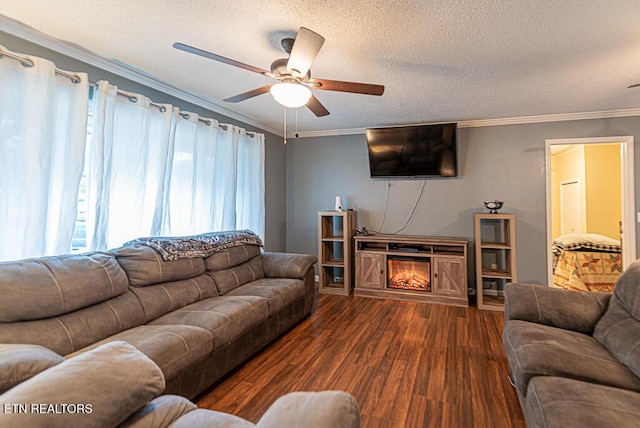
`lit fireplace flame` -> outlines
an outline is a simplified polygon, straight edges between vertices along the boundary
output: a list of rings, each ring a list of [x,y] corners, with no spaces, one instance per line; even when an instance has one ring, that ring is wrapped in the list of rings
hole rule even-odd
[[[430,262],[425,259],[404,259],[388,258],[388,288],[423,291],[431,291],[430,282]]]

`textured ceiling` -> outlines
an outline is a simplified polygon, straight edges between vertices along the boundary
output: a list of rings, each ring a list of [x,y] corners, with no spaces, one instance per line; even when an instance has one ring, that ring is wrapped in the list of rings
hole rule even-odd
[[[270,129],[282,129],[283,109],[267,94],[236,104],[223,103],[222,99],[273,82],[270,78],[173,49],[172,44],[177,41],[268,70],[272,60],[287,56],[280,47],[280,38],[293,35],[303,25],[327,38],[311,69],[313,77],[382,84],[387,88],[382,97],[319,91],[314,94],[332,114],[319,119],[305,108],[298,110],[297,124],[299,132],[333,130],[416,123],[474,120],[640,108],[640,89],[625,89],[628,85],[640,82],[640,2],[636,0],[447,0],[433,1],[243,0],[232,2],[213,0],[166,1],[140,0],[0,0],[0,13],[55,38],[75,43],[102,57],[115,60],[145,72],[165,82],[245,116]],[[295,114],[289,114],[288,129],[295,126]]]

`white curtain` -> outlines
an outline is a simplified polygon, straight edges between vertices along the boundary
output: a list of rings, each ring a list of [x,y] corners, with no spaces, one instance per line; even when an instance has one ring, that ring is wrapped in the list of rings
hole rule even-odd
[[[238,156],[238,162],[236,210],[237,215],[235,223],[237,229],[249,229],[253,231],[264,240],[265,224],[265,157],[264,134],[254,133],[246,133],[242,128],[236,128],[239,137]]]
[[[87,157],[87,212],[86,216],[87,238],[87,248],[94,250],[102,250],[116,247],[131,239],[160,234],[165,191],[165,178],[171,161],[172,143],[170,138],[173,110],[170,105],[152,106],[150,100],[142,95],[125,93],[107,82],[99,81],[96,99],[94,130]]]
[[[182,112],[172,106],[154,104],[144,96],[124,92],[106,82],[99,82],[96,104],[94,132],[87,156],[87,244],[90,249],[101,250],[117,247],[129,240],[145,236],[180,236],[220,230],[250,229],[264,238],[264,135],[247,133],[244,129],[219,123],[214,119],[199,117],[196,113]]]
[[[173,136],[174,146],[173,161],[169,176],[169,195],[163,230],[163,234],[173,236],[188,235],[222,229],[217,229],[214,220],[214,212],[216,193],[216,186],[222,183],[217,183],[214,178],[217,152],[216,145],[220,131],[217,121],[210,119],[202,119],[195,113],[179,113],[176,117],[175,131]]]
[[[84,162],[88,101],[88,79],[85,73],[67,72],[78,77],[79,83],[74,83],[67,77],[56,73],[55,64],[41,58],[20,54],[13,54],[26,59],[33,65],[27,68],[22,62],[7,56],[0,57],[0,219],[0,260],[8,260],[69,252],[77,213],[77,195]],[[12,53],[1,46],[2,51]]]
[[[175,117],[177,122],[173,139],[175,144],[174,148],[173,163],[170,174],[169,196],[163,234],[176,236],[215,231],[239,229],[250,229],[264,239],[264,134],[248,133],[241,128],[226,124],[220,124],[212,119],[200,117],[193,113],[181,113]]]

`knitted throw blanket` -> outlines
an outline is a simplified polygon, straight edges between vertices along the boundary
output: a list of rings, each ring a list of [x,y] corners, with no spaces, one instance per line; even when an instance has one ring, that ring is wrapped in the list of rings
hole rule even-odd
[[[228,248],[247,244],[252,245],[263,246],[261,239],[254,233],[249,230],[244,230],[240,231],[231,231],[213,232],[190,236],[178,237],[152,237],[138,238],[125,243],[123,247],[130,247],[139,245],[151,247],[161,255],[164,260],[176,260],[184,258],[203,257],[207,257],[215,252]]]

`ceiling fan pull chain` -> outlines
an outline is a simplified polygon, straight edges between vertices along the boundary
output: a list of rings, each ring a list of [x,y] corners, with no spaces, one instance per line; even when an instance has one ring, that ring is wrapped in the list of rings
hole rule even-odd
[[[295,138],[298,138],[298,114],[299,108],[296,108],[295,111]]]
[[[283,144],[286,145],[287,143],[287,132],[286,128],[287,122],[287,114],[286,116],[287,109],[288,108],[284,107],[284,127],[283,140]]]

